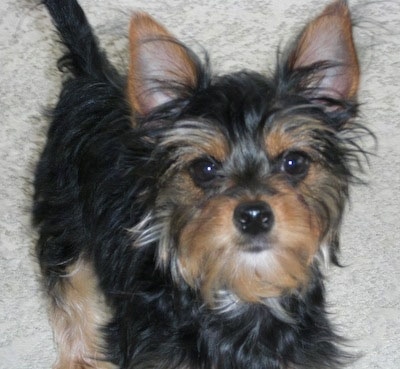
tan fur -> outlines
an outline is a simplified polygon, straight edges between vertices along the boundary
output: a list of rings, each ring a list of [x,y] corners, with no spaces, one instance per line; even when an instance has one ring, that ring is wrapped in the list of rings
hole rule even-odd
[[[276,117],[276,121],[272,127],[266,132],[265,141],[265,150],[270,159],[275,159],[287,151],[301,151],[308,154],[313,158],[313,151],[312,146],[314,138],[310,132],[321,130],[326,131],[330,131],[330,128],[325,125],[318,120],[303,116],[288,113],[288,116],[280,117]]]
[[[53,294],[53,303],[51,309],[51,320],[58,351],[58,358],[52,369],[111,369],[117,367],[105,361],[101,352],[101,347],[104,343],[99,329],[108,321],[110,313],[104,301],[104,297],[100,292],[97,285],[97,280],[91,265],[80,260],[68,269],[68,274],[60,280]]]
[[[225,136],[217,127],[212,125],[212,123],[199,119],[197,120],[183,120],[176,123],[174,128],[168,131],[159,144],[165,148],[172,147],[179,147],[175,158],[181,161],[189,162],[194,159],[201,156],[209,156],[220,162],[224,162],[226,159],[230,149],[229,144]]]
[[[214,304],[214,299],[217,292],[225,289],[234,293],[243,301],[256,302],[265,298],[279,296],[283,293],[301,288],[308,282],[309,267],[317,253],[320,240],[320,234],[319,229],[313,216],[292,189],[281,187],[277,196],[261,196],[252,200],[262,200],[270,204],[275,217],[275,224],[271,232],[261,239],[249,241],[265,243],[266,247],[265,251],[258,253],[245,252],[246,243],[232,222],[234,210],[241,201],[247,201],[252,199],[234,199],[222,196],[212,200],[182,232],[178,257],[182,275],[190,285],[199,288],[204,298],[210,305]]]
[[[158,81],[177,82],[187,86],[195,86],[197,82],[196,78],[197,74],[195,65],[184,49],[172,35],[165,28],[146,13],[136,13],[132,18],[129,34],[130,48],[130,63],[128,79],[128,94],[131,104],[138,113],[142,114],[146,114],[153,108],[174,97],[174,92],[170,91],[158,91],[159,83]]]
[[[340,65],[322,73],[319,77],[322,82],[319,86],[339,93],[340,97],[350,99],[356,96],[359,84],[359,65],[353,39],[352,30],[352,23],[350,13],[348,8],[344,1],[339,0],[326,7],[323,13],[308,25],[300,37],[297,48],[291,57],[293,69],[310,66],[316,62],[321,61],[329,61],[339,63]],[[339,86],[332,80],[341,80]],[[343,78],[336,78],[339,74]]]

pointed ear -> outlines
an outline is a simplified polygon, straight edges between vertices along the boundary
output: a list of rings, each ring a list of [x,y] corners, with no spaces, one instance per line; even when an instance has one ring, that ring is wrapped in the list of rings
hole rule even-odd
[[[310,71],[304,75],[302,85],[313,99],[321,99],[350,100],[356,98],[359,82],[359,68],[356,51],[353,40],[351,19],[349,10],[345,0],[339,0],[326,7],[324,11],[315,19],[308,24],[301,34],[294,48],[289,55],[288,62],[289,71],[295,72]]]
[[[187,49],[162,26],[146,13],[136,13],[131,20],[129,36],[130,50],[130,62],[128,80],[128,95],[132,106],[139,113],[144,115],[161,105],[179,97],[185,89],[194,88],[197,84],[197,66]]]

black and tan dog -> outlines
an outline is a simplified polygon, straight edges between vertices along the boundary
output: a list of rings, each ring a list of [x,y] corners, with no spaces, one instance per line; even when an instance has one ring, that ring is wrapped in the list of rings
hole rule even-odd
[[[130,66],[127,79],[119,74],[100,49],[82,10],[75,0],[45,0],[45,4],[68,51],[59,63],[69,73],[52,116],[47,143],[36,171],[34,216],[40,235],[37,251],[51,303],[51,317],[59,352],[56,369],[99,368],[148,369],[321,369],[341,367],[347,356],[340,348],[340,340],[327,320],[321,264],[329,262],[337,263],[338,235],[350,183],[355,180],[361,153],[357,139],[364,128],[356,122],[359,68],[353,40],[351,18],[345,1],[335,1],[308,24],[279,60],[272,77],[246,71],[220,76],[211,74],[207,56],[204,62],[146,13],[133,15],[130,31]]]

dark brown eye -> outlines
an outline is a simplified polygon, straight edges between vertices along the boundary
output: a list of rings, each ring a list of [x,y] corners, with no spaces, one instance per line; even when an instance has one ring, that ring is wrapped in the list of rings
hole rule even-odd
[[[310,160],[307,154],[300,152],[289,152],[283,157],[281,166],[281,170],[291,176],[305,176],[307,173],[310,164]]]
[[[208,158],[202,158],[194,161],[191,165],[189,170],[192,178],[196,185],[203,187],[210,185],[213,180],[217,177],[217,173],[219,168],[219,164],[212,159]]]

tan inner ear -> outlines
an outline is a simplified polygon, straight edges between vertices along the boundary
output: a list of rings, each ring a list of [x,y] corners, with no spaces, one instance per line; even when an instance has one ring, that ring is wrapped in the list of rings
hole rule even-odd
[[[196,86],[197,80],[196,65],[186,50],[179,41],[170,34],[165,28],[146,13],[136,13],[132,18],[130,26],[129,38],[130,44],[130,62],[128,80],[128,93],[129,99],[134,110],[140,114],[146,114],[156,107],[177,97],[177,90],[172,87],[187,86]]]
[[[316,63],[325,61],[339,64],[338,66],[330,68],[322,72],[320,87],[336,91],[342,98],[353,98],[357,93],[359,82],[359,66],[356,52],[353,40],[351,19],[349,9],[344,1],[340,0],[328,5],[323,12],[305,28],[299,40],[296,48],[291,58],[290,63],[293,69],[310,66]]]

